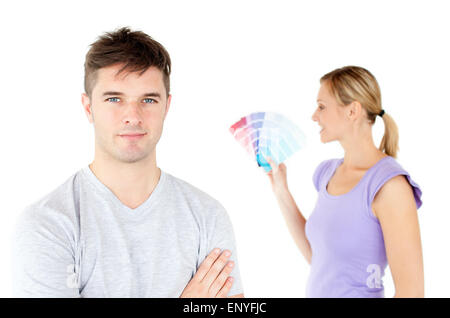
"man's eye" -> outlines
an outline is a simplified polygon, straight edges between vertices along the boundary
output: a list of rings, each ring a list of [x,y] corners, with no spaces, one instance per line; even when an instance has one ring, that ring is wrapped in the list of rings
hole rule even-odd
[[[118,102],[119,100],[119,98],[115,97],[111,97],[113,98],[108,98],[107,101],[114,102]]]
[[[154,99],[150,98],[146,98],[145,100],[144,98],[144,103],[156,103],[156,101]]]

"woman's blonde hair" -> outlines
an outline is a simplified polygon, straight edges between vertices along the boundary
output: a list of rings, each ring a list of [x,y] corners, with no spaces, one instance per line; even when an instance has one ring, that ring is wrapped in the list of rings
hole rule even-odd
[[[382,110],[380,89],[376,79],[369,71],[363,68],[355,66],[348,66],[336,69],[324,75],[320,80],[321,83],[327,83],[332,93],[340,105],[347,105],[354,101],[358,101],[366,111],[368,119],[373,126],[377,116]],[[384,122],[385,130],[379,149],[388,155],[396,158],[399,149],[398,142],[399,137],[397,125],[391,116],[385,113],[382,116]]]

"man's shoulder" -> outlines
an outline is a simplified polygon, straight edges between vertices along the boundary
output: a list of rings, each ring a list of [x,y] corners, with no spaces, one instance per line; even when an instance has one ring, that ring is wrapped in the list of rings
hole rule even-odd
[[[77,216],[78,194],[76,185],[78,181],[79,173],[77,172],[69,177],[61,184],[39,199],[25,206],[19,213],[16,220],[17,227],[27,228],[30,230],[37,227],[44,226],[50,228],[59,224],[72,225],[76,222]]]
[[[195,208],[195,207],[209,210],[213,210],[219,213],[221,212],[225,212],[223,207],[221,203],[215,198],[203,190],[196,186],[182,179],[165,172],[166,177],[171,189],[173,193],[178,199],[187,203]]]

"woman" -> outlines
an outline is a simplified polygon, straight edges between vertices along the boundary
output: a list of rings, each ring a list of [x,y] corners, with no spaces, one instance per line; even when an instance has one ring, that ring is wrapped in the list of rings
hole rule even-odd
[[[285,164],[278,165],[267,157],[272,169],[268,174],[274,192],[290,232],[300,250],[311,266],[306,293],[306,297],[384,297],[383,277],[385,268],[389,264],[395,287],[395,297],[424,297],[424,276],[420,234],[417,214],[417,210],[421,205],[421,190],[395,159],[398,147],[398,133],[396,124],[391,117],[382,110],[380,90],[375,77],[368,71],[359,67],[349,66],[332,71],[321,78],[321,85],[318,95],[318,106],[312,117],[322,128],[320,135],[322,143],[338,140],[345,151],[344,158],[325,160],[318,165],[313,176],[313,182],[319,194],[314,211],[306,222],[288,189]],[[379,149],[373,144],[372,127],[378,114],[384,120],[385,132]]]

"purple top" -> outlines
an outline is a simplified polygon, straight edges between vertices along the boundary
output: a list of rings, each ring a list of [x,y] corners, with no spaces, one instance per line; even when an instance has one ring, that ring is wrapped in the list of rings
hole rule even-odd
[[[387,263],[386,254],[382,230],[378,220],[371,211],[371,204],[378,190],[390,179],[398,175],[405,175],[412,187],[417,209],[422,205],[421,198],[422,193],[419,187],[393,157],[388,156],[381,159],[367,171],[355,187],[345,194],[335,196],[328,193],[326,188],[337,167],[343,162],[343,158],[326,160],[320,163],[313,174],[313,182],[318,192],[318,199],[314,210],[306,223],[306,236],[311,246],[312,252],[311,267],[306,292],[306,297],[384,297],[384,289],[382,280]]]

